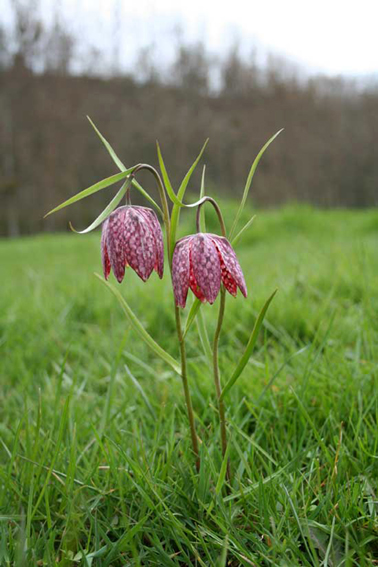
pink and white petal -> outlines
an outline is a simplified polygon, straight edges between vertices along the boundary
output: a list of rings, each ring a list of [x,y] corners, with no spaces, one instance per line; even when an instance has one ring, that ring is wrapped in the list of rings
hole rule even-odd
[[[143,281],[147,280],[153,271],[156,261],[156,244],[148,223],[146,221],[143,214],[138,211],[136,207],[128,207],[126,213],[124,232],[124,237],[125,255],[127,262],[131,267]]]
[[[128,207],[126,206],[118,209],[109,216],[106,232],[106,244],[111,266],[114,274],[119,283],[121,283],[123,279],[125,271],[126,259],[125,248],[126,244],[125,231],[126,218]]]
[[[224,269],[222,269],[222,280],[227,290],[228,288],[226,282],[230,287],[229,291],[234,295],[231,290],[232,288],[230,281],[234,280],[244,297],[247,297],[247,289],[243,273],[232,246],[226,238],[215,235],[211,235],[212,240],[217,248],[222,258],[224,265]]]
[[[101,245],[101,252],[103,271],[105,279],[107,280],[109,276],[111,269],[110,261],[107,249],[106,241],[107,237],[108,218],[103,224],[102,226]]]
[[[137,208],[144,217],[150,228],[152,234],[154,238],[156,247],[156,259],[154,267],[155,271],[159,274],[160,280],[163,276],[164,268],[164,251],[163,236],[161,227],[157,217],[153,210],[148,208],[141,207]]]
[[[175,248],[172,259],[172,281],[176,305],[183,308],[185,307],[189,287],[190,275],[190,262],[189,258],[191,237],[187,237],[178,241]]]
[[[197,284],[207,301],[211,304],[214,302],[220,290],[221,280],[221,271],[220,262],[217,249],[211,238],[209,238],[207,234],[199,233],[192,237],[190,261],[193,267],[193,274]]]

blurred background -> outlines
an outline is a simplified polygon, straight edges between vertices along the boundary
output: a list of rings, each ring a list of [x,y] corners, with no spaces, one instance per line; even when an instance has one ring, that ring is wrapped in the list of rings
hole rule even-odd
[[[110,199],[107,191],[43,221],[44,213],[76,192],[117,171],[85,117],[90,116],[127,166],[143,161],[157,165],[155,139],[160,142],[170,175],[176,187],[207,137],[211,139],[205,155],[208,190],[226,197],[240,195],[250,166],[261,146],[281,127],[286,129],[262,159],[250,198],[255,206],[270,206],[290,202],[304,202],[324,207],[369,207],[378,203],[378,38],[375,28],[377,10],[373,1],[360,0],[357,13],[351,2],[271,2],[264,6],[233,0],[232,7],[196,0],[186,5],[171,1],[86,0],[79,3],[68,0],[0,0],[0,236],[12,236],[67,228],[68,218],[82,226],[98,214],[99,208]],[[198,191],[195,181],[190,189]]]

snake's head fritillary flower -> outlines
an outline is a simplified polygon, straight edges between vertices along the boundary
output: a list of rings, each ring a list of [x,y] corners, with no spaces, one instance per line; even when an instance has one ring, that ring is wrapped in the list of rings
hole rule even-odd
[[[176,304],[180,307],[185,307],[189,286],[197,298],[203,302],[208,301],[211,305],[215,300],[220,290],[221,283],[223,283],[226,289],[231,295],[236,296],[238,287],[246,298],[247,290],[244,277],[235,253],[227,238],[207,233],[199,233],[181,239],[177,242],[172,259],[172,279]]]
[[[144,282],[148,279],[154,269],[162,279],[164,266],[164,252],[162,231],[156,215],[152,209],[130,205],[126,205],[117,209],[107,218],[102,227],[101,247],[104,276],[107,280],[111,270],[120,284],[123,280],[126,266],[130,266]]]

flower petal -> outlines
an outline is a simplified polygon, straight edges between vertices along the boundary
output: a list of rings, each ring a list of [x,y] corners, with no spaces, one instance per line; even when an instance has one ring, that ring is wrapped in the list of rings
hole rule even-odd
[[[244,297],[247,297],[247,289],[243,273],[232,246],[226,238],[215,235],[211,235],[211,238],[218,250],[223,261],[222,268],[222,280],[226,288],[232,295],[236,295],[236,289],[235,284],[238,286]]]
[[[107,249],[106,240],[107,236],[108,224],[108,219],[103,223],[102,227],[101,244],[101,252],[103,271],[105,279],[107,280],[109,276],[111,269],[110,261]]]
[[[189,284],[190,288],[194,294],[202,303],[206,302],[206,298],[199,287],[196,279],[194,275],[193,266],[192,262],[190,262],[190,273]]]
[[[190,261],[193,267],[193,274],[197,284],[207,301],[211,304],[214,302],[219,292],[221,283],[221,271],[220,262],[217,249],[211,238],[207,234],[199,233],[192,237]]]
[[[106,228],[105,239],[107,249],[109,256],[111,266],[114,274],[119,283],[121,283],[123,279],[125,271],[126,259],[125,249],[126,241],[125,231],[126,217],[128,208],[126,205],[125,207],[121,207],[111,214],[107,220],[108,223]]]
[[[156,252],[154,270],[158,273],[160,280],[163,276],[164,268],[164,251],[163,236],[161,226],[155,213],[152,209],[141,207],[137,209],[144,217],[149,226],[150,230],[155,242],[155,246]]]
[[[156,261],[156,244],[148,223],[140,212],[137,207],[127,207],[123,237],[124,238],[125,252],[127,262],[142,280],[146,282],[154,268]]]
[[[185,237],[177,242],[172,259],[172,281],[175,299],[178,306],[184,308],[185,306],[189,287],[190,271],[189,254],[191,237]]]

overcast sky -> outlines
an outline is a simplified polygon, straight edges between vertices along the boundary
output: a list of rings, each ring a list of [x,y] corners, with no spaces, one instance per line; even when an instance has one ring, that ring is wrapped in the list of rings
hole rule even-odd
[[[311,73],[323,72],[329,74],[360,75],[378,73],[378,0],[270,0],[262,1],[234,0],[222,3],[218,0],[192,0],[185,2],[173,0],[54,0],[39,0],[45,20],[51,21],[57,6],[61,7],[64,19],[81,38],[99,49],[106,57],[111,58],[115,45],[119,43],[118,55],[122,66],[128,67],[138,49],[153,44],[158,58],[168,59],[177,43],[180,29],[184,39],[190,41],[202,40],[213,53],[222,53],[239,38],[244,53],[248,53],[255,46],[261,58],[269,52],[286,57]],[[10,20],[10,0],[0,0],[0,5],[5,5],[5,9],[0,12],[5,20]]]

